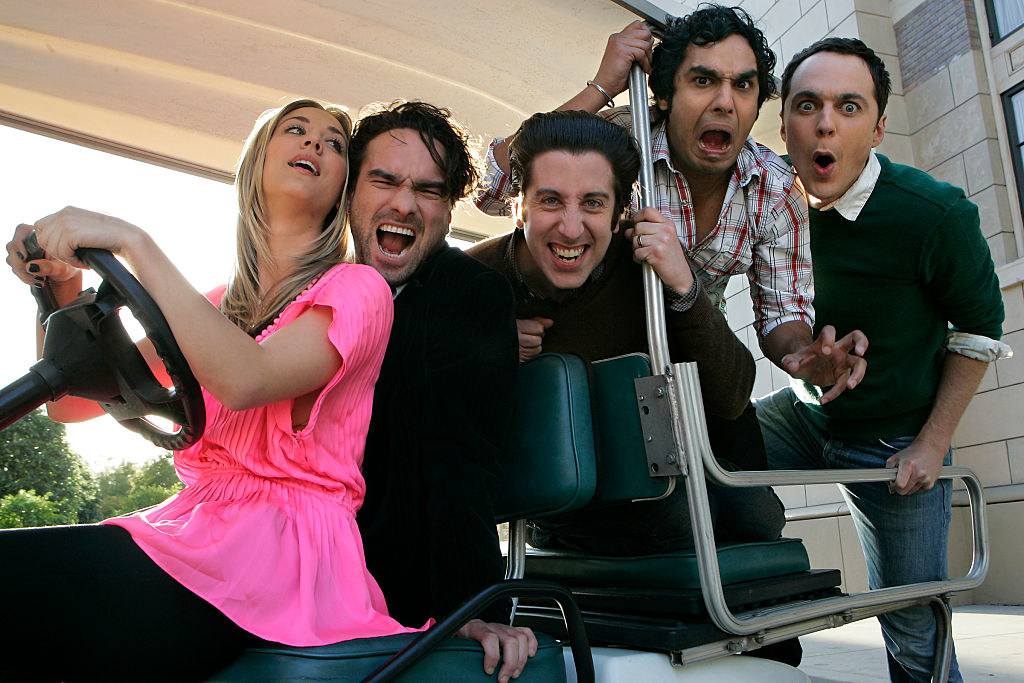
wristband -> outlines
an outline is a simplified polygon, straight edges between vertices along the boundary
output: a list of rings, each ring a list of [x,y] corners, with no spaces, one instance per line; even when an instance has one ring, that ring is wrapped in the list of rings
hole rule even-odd
[[[587,86],[591,86],[595,88],[606,100],[606,106],[611,107],[615,105],[613,99],[605,89],[599,84],[592,80],[587,80]]]

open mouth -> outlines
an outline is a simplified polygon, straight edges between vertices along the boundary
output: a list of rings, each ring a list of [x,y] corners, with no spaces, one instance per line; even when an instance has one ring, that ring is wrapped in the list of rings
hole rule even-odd
[[[586,245],[582,245],[574,247],[568,248],[552,244],[549,247],[553,255],[561,262],[569,264],[574,263],[579,260],[586,250]]]
[[[834,156],[827,152],[815,152],[812,158],[812,161],[817,170],[824,172],[828,171],[833,166],[835,162]]]
[[[320,174],[319,169],[311,161],[301,159],[299,160],[295,160],[289,163],[290,166],[296,168],[301,168],[306,170],[315,176],[319,176]]]
[[[378,227],[376,233],[377,241],[379,250],[387,256],[394,257],[398,257],[404,254],[412,245],[415,241],[415,233],[411,229],[399,226],[386,224]]]
[[[728,150],[731,144],[732,135],[728,131],[716,129],[712,129],[704,132],[701,136],[699,140],[701,147],[707,150],[712,151],[720,152]]]

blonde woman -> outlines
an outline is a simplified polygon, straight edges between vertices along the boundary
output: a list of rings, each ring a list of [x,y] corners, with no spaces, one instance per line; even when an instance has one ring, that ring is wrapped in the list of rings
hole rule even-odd
[[[392,322],[391,291],[371,267],[342,263],[349,241],[344,219],[350,121],[342,110],[301,99],[260,117],[246,145],[236,174],[239,203],[237,267],[229,285],[204,296],[193,289],[145,231],[113,217],[71,208],[17,229],[6,259],[18,277],[29,284],[48,278],[61,305],[71,300],[81,288],[81,265],[73,254],[78,247],[105,248],[123,258],[159,305],[204,392],[208,427],[196,445],[175,454],[175,465],[187,488],[155,508],[97,525],[0,532],[0,585],[5,586],[5,625],[0,628],[0,678],[196,678],[212,673],[257,639],[307,646],[407,631],[387,615],[383,596],[365,566],[355,515],[365,492],[360,469],[375,383]],[[94,402],[70,398],[48,405],[49,415],[60,422],[86,419],[101,412]],[[23,240],[33,228],[48,258],[25,262]]]

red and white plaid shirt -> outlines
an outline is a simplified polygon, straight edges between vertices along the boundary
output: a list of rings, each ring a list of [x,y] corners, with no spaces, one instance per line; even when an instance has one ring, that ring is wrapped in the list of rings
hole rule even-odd
[[[746,273],[749,279],[757,332],[762,337],[784,321],[801,320],[813,327],[813,291],[807,204],[791,167],[768,148],[748,137],[734,167],[716,228],[696,244],[696,224],[690,190],[684,176],[673,168],[670,157],[665,122],[653,125],[651,133],[655,184],[653,206],[672,220],[695,274],[713,302],[725,311],[724,291],[731,276]],[[493,148],[501,139],[491,143],[487,158],[487,174],[475,199],[477,207],[491,215],[511,215],[510,179],[494,161]],[[601,115],[627,130],[632,129],[629,106],[604,111]],[[634,193],[633,208],[638,209],[639,197]]]

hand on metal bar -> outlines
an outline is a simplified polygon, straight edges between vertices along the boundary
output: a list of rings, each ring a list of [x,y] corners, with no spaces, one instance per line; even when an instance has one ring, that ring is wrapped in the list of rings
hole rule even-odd
[[[597,73],[593,80],[594,85],[600,86],[601,93],[612,99],[627,89],[630,70],[634,62],[640,64],[646,74],[651,72],[651,58],[653,47],[653,36],[646,24],[639,20],[631,23],[620,32],[610,36]]]
[[[633,247],[633,257],[636,263],[649,263],[664,283],[681,295],[688,294],[694,283],[694,278],[686,256],[677,235],[674,223],[654,208],[648,207],[634,215],[632,225],[625,230],[625,236],[630,239]]]

